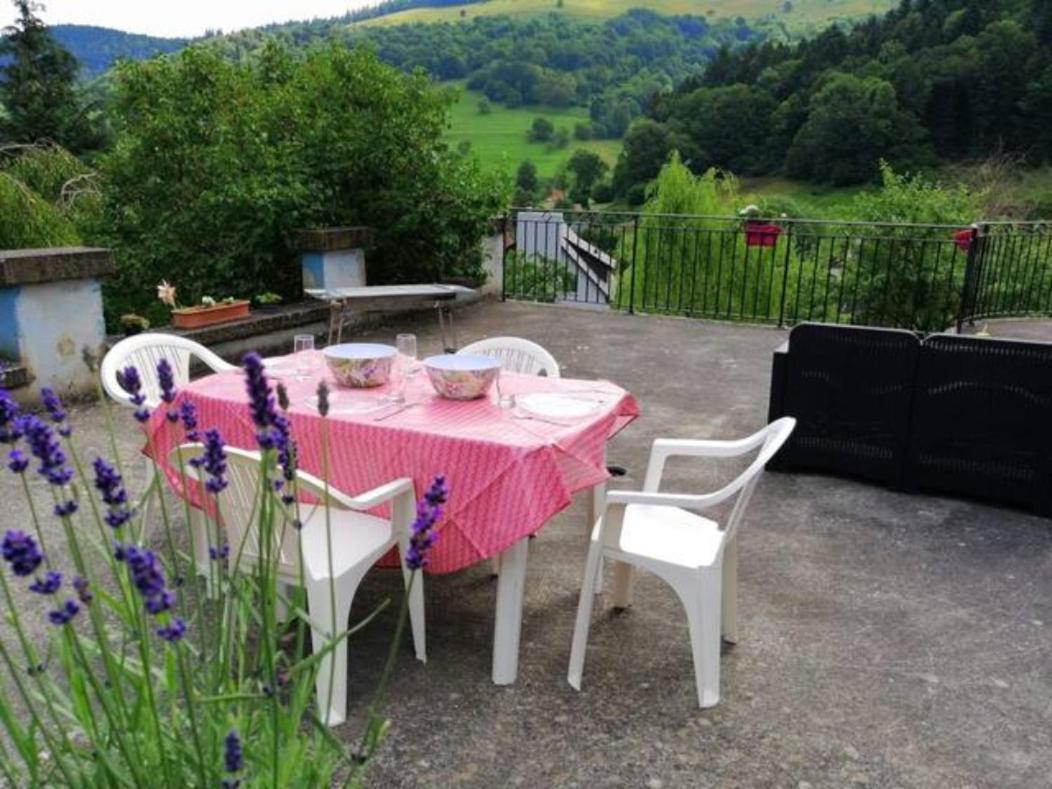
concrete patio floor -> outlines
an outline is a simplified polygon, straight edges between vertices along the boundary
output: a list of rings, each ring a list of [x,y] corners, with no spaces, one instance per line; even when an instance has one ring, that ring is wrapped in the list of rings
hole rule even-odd
[[[486,565],[426,580],[429,663],[420,665],[405,648],[389,691],[391,734],[370,774],[372,786],[573,787],[1048,787],[1052,770],[1052,521],[972,502],[891,493],[878,487],[825,477],[769,473],[761,483],[741,530],[740,601],[741,640],[722,654],[722,703],[712,710],[698,710],[684,613],[670,590],[654,577],[640,577],[634,606],[621,614],[597,606],[580,694],[564,679],[585,551],[583,497],[531,541],[518,682],[507,688],[490,683],[495,584]],[[616,486],[638,486],[653,437],[736,437],[752,432],[766,420],[771,354],[787,334],[776,329],[519,304],[488,303],[457,314],[459,342],[503,334],[531,337],[553,352],[567,376],[611,378],[638,396],[643,416],[610,443],[609,459],[631,470]],[[351,642],[350,722],[334,731],[351,742],[386,655],[393,611]],[[712,465],[685,462],[670,467],[669,488],[697,493],[718,484]],[[400,589],[396,573],[372,572],[358,594],[352,619]],[[106,451],[100,407],[71,408],[85,452]],[[416,330],[424,352],[438,352],[438,328],[430,317],[368,331],[369,339],[390,339],[395,331]],[[24,522],[15,479],[0,474],[7,527]],[[130,460],[138,448],[136,431],[127,422],[119,435],[123,454]]]

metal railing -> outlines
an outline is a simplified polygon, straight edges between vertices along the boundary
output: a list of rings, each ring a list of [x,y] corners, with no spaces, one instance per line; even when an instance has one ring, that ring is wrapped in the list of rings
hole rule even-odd
[[[940,330],[978,318],[1052,313],[1052,224],[984,222],[967,227],[956,226],[785,219],[762,220],[721,217],[514,209],[505,217],[504,298],[569,303],[623,310],[786,325],[807,321],[901,327],[925,331]]]

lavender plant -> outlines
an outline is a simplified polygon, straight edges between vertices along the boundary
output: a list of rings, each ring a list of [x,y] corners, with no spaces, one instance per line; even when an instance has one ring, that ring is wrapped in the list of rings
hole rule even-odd
[[[83,465],[65,407],[54,391],[42,391],[45,418],[22,412],[10,394],[0,387],[0,444],[6,445],[7,465],[27,496],[31,525],[5,531],[0,546],[0,599],[12,637],[0,636],[0,671],[8,674],[0,692],[0,786],[300,786],[359,785],[390,724],[382,716],[383,700],[407,619],[407,589],[386,663],[356,748],[349,747],[323,725],[315,705],[315,674],[323,657],[386,604],[351,629],[334,622],[326,647],[310,655],[309,620],[302,595],[283,596],[275,572],[275,557],[265,554],[249,568],[239,565],[241,546],[230,546],[220,527],[228,480],[225,444],[218,429],[201,429],[193,400],[177,395],[172,367],[162,359],[157,368],[165,430],[176,431],[179,459],[183,515],[187,523],[195,516],[188,493],[198,491],[202,510],[212,513],[204,552],[178,550],[160,469],[141,497],[131,497],[118,458],[95,457]],[[300,526],[296,465],[298,456],[283,391],[273,393],[258,356],[250,353],[244,361],[249,407],[261,453],[254,517],[262,547],[272,545],[274,535]],[[415,572],[425,567],[449,489],[439,475],[419,503],[405,562]],[[140,372],[129,366],[118,377],[135,407],[134,418],[144,425],[152,419]],[[47,639],[35,639],[16,591],[20,588],[46,601]],[[158,509],[166,536],[155,545],[142,512],[149,498]],[[29,478],[34,473],[44,479],[52,507],[39,509]],[[58,545],[45,541],[47,519],[58,520],[64,540]],[[209,557],[204,589],[193,556]],[[319,408],[325,421],[328,392],[319,387]]]

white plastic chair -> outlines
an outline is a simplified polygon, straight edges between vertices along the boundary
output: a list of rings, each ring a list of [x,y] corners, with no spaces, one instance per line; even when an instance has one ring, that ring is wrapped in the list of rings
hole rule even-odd
[[[319,652],[346,628],[354,595],[365,573],[396,545],[403,559],[409,545],[410,529],[415,512],[413,482],[408,478],[395,480],[352,498],[330,486],[328,490],[331,554],[326,541],[326,483],[307,472],[297,471],[299,492],[318,500],[316,504],[301,503],[298,509],[303,528],[296,530],[290,524],[275,529],[275,542],[270,552],[278,582],[286,586],[304,586],[308,602],[313,650]],[[226,447],[229,486],[220,493],[220,506],[231,572],[246,572],[261,560],[257,510],[259,491],[260,453]],[[319,663],[315,686],[320,716],[330,727],[345,721],[347,694],[347,638],[343,638]],[[411,584],[409,612],[416,657],[426,663],[423,575]],[[170,452],[170,463],[178,468],[180,449],[188,478],[200,479],[197,469],[189,465],[189,459],[200,455],[202,444],[186,444]],[[389,520],[365,512],[389,501],[392,512]],[[412,574],[402,562],[403,576],[407,587]],[[330,583],[335,587],[335,606],[333,610]]]
[[[126,338],[117,343],[104,357],[100,370],[104,390],[115,401],[123,405],[132,406],[129,396],[118,383],[117,373],[130,365],[136,367],[142,380],[147,405],[154,409],[161,401],[161,394],[155,366],[164,357],[172,366],[176,386],[182,386],[190,382],[190,362],[196,358],[216,372],[235,369],[235,365],[230,364],[201,344],[180,336],[161,333],[145,333]]]
[[[100,371],[102,385],[107,395],[121,405],[135,407],[128,394],[118,383],[117,374],[129,365],[136,367],[142,382],[142,390],[149,408],[155,408],[161,403],[161,393],[156,368],[158,362],[164,357],[171,365],[176,386],[180,387],[189,382],[191,361],[196,358],[216,372],[235,368],[201,344],[180,336],[162,333],[145,333],[125,338],[112,347],[102,360]],[[198,573],[208,576],[207,553],[202,557],[199,549],[195,558]],[[199,547],[198,536],[203,542],[204,534],[199,519],[195,517],[190,527],[194,529],[195,549]],[[152,480],[154,470],[153,461],[144,455],[145,479]],[[146,520],[149,514],[150,498],[143,505],[142,517]]]
[[[513,372],[559,378],[560,374],[559,364],[551,353],[538,344],[526,339],[514,337],[495,337],[477,341],[459,350],[459,354],[478,354],[493,357],[500,361],[502,368]]]
[[[686,609],[693,655],[699,705],[704,709],[719,703],[720,636],[732,643],[737,640],[737,530],[749,500],[765,466],[793,432],[796,420],[785,416],[750,437],[735,441],[707,441],[659,439],[653,445],[642,492],[614,491],[607,493],[605,510],[593,528],[575,624],[568,674],[569,685],[580,688],[596,583],[601,558],[623,562],[654,573],[671,585]],[[666,459],[676,456],[727,458],[742,456],[759,447],[759,454],[739,476],[717,491],[703,495],[658,493]],[[724,525],[694,513],[737,497]]]

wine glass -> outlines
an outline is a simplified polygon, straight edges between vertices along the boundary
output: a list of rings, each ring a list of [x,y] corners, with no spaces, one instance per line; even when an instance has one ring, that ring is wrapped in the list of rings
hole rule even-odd
[[[294,349],[297,380],[307,380],[311,377],[316,367],[316,361],[314,353],[315,347],[315,339],[313,335],[307,334],[294,336]]]
[[[396,335],[396,347],[404,365],[404,372],[405,376],[410,378],[416,374],[418,370],[417,360],[418,356],[417,339],[416,335],[409,333],[404,333]]]

